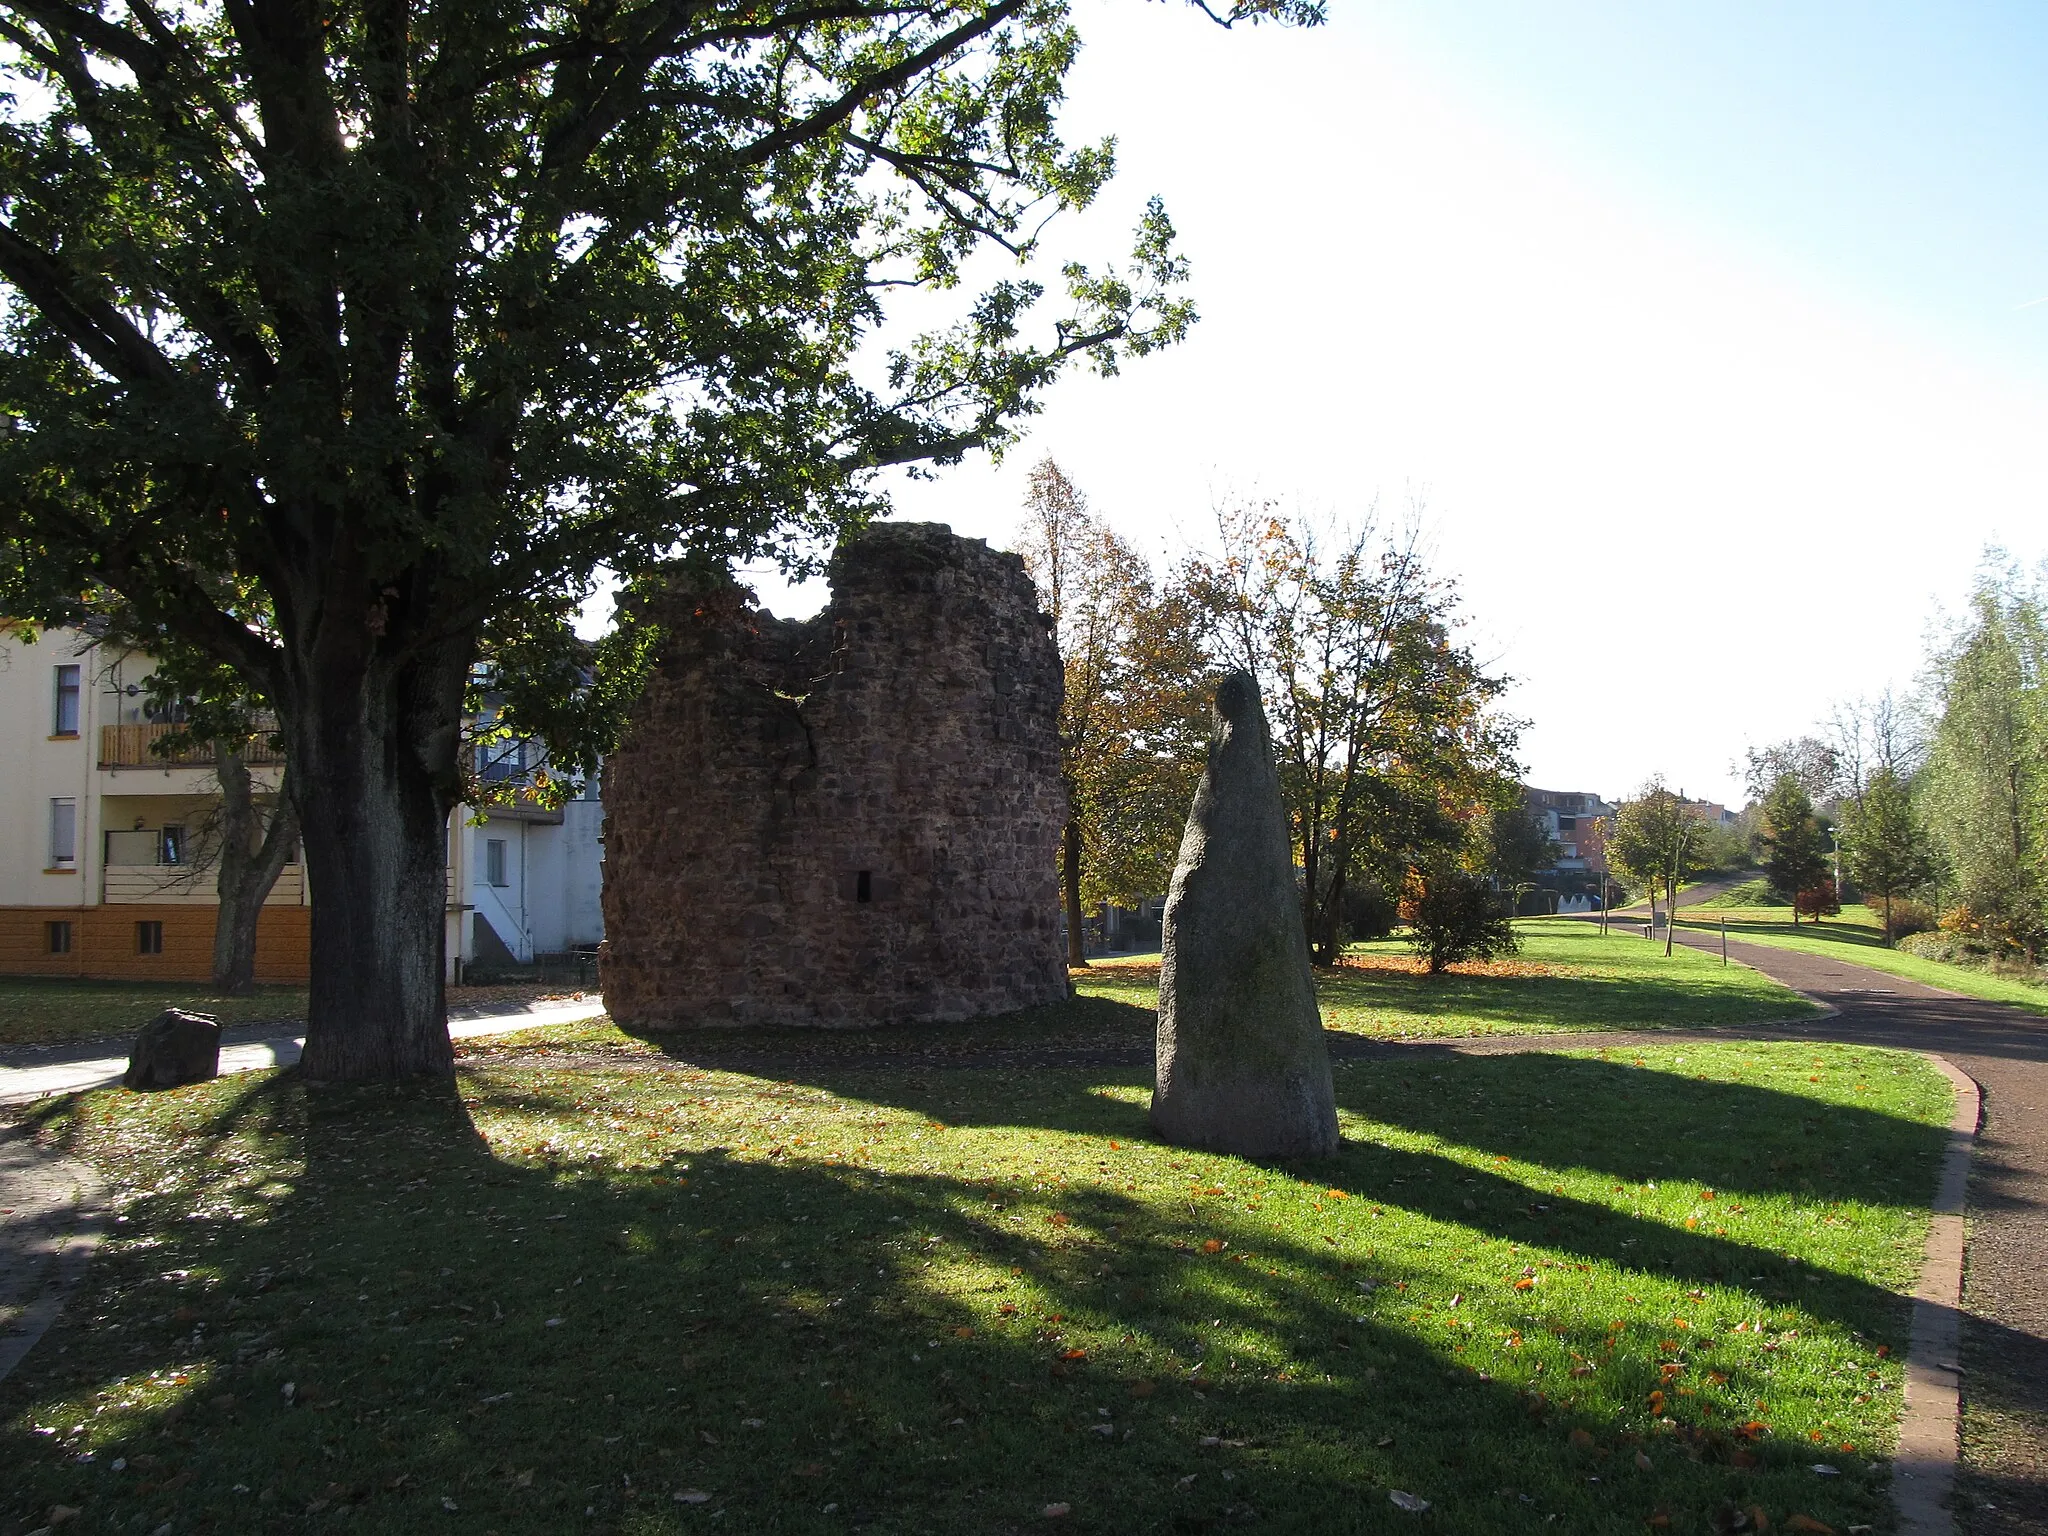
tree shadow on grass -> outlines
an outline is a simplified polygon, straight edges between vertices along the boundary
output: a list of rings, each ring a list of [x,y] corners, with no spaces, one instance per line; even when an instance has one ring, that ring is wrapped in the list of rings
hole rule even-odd
[[[1398,1060],[1348,1065],[1337,1073],[1339,1108],[1368,1122],[1363,1140],[1353,1124],[1340,1158],[1301,1170],[1361,1198],[1405,1209],[1498,1239],[1557,1249],[1694,1285],[1737,1285],[1777,1302],[1789,1299],[1850,1329],[1889,1336],[1903,1315],[1898,1295],[1864,1276],[1790,1258],[1771,1243],[1745,1241],[1746,1199],[1790,1195],[1822,1222],[1848,1221],[1840,1203],[1919,1208],[1930,1199],[1947,1129],[1848,1104],[1833,1104],[1756,1085],[1688,1078],[1599,1059],[1531,1053],[1496,1058],[1417,1049]],[[787,1081],[905,1110],[955,1126],[1024,1125],[1075,1135],[1153,1141],[1143,1110],[1103,1092],[1105,1075],[1050,1072],[1020,1078],[968,1070],[960,1073],[790,1073]],[[1562,1194],[1535,1192],[1526,1182],[1446,1157],[1383,1147],[1373,1137],[1373,1124],[1422,1132],[1473,1150],[1630,1185],[1699,1185],[1716,1190],[1704,1230]],[[1123,1086],[1143,1090],[1150,1080],[1132,1075]]]
[[[1443,1277],[1374,1255],[1366,1216],[1338,1243],[1289,1238],[1248,1212],[1210,1203],[1188,1218],[1106,1183],[1060,1191],[1057,1224],[1037,1195],[929,1169],[895,1172],[698,1152],[629,1169],[502,1143],[513,1110],[583,1127],[688,1096],[691,1086],[664,1070],[616,1077],[484,1067],[464,1090],[502,1142],[495,1150],[450,1092],[303,1089],[292,1074],[231,1080],[151,1100],[152,1170],[189,1175],[140,1192],[70,1315],[0,1394],[0,1531],[33,1529],[56,1503],[85,1509],[83,1528],[512,1532],[738,1530],[1007,1532],[1041,1526],[1046,1505],[1067,1503],[1075,1529],[1199,1532],[1246,1522],[1281,1531],[1413,1530],[1387,1491],[1420,1493],[1442,1529],[1631,1531],[1660,1506],[1698,1533],[1723,1499],[1843,1524],[1869,1522],[1881,1501],[1861,1471],[1819,1484],[1803,1444],[1772,1436],[1750,1445],[1728,1428],[1762,1384],[1742,1375],[1657,1424],[1642,1403],[1661,1378],[1652,1320],[1614,1332],[1605,1319],[1507,1293],[1536,1349],[1600,1362],[1594,1378],[1510,1379],[1482,1339],[1411,1311]],[[1020,1124],[1136,1140],[1143,1114],[1078,1073],[982,1073],[907,1094],[904,1073],[836,1077],[829,1090],[862,1103],[864,1082],[954,1123]],[[1356,1148],[1315,1176],[1393,1205],[1399,1169],[1428,1166],[1439,1183],[1463,1165]],[[40,1111],[47,1130],[88,1151],[100,1097]]]

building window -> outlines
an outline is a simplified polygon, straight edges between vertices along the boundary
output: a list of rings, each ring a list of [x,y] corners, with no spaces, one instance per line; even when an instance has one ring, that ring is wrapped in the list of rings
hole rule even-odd
[[[161,955],[163,951],[163,924],[161,920],[141,920],[136,923],[137,941],[137,953],[143,955]]]
[[[506,862],[507,841],[500,839],[488,839],[485,845],[485,876],[487,884],[496,887],[504,887],[508,885]]]
[[[46,923],[47,952],[52,955],[60,955],[69,954],[72,949],[72,923],[67,920],[54,920]]]
[[[178,865],[185,862],[184,855],[186,850],[185,829],[182,825],[167,825],[161,829],[159,837],[159,863],[167,865]]]
[[[81,666],[74,664],[55,666],[53,735],[76,736],[80,730]]]
[[[77,802],[72,798],[57,798],[50,801],[50,864],[52,868],[70,868],[76,864]]]
[[[1574,833],[1576,829],[1576,817],[1559,815],[1557,819],[1557,824],[1560,835],[1565,835]]]

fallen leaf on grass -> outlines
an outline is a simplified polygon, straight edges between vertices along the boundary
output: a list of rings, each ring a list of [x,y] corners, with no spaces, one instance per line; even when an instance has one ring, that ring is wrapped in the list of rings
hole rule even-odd
[[[693,1505],[699,1505],[709,1502],[712,1496],[707,1492],[693,1489],[677,1491],[673,1496],[675,1502]]]
[[[1201,1245],[1204,1254],[1214,1254],[1222,1251],[1225,1245],[1221,1240],[1211,1238]]]
[[[1391,1490],[1388,1497],[1392,1504],[1405,1511],[1418,1514],[1426,1512],[1431,1508],[1430,1502],[1414,1494],[1398,1490]]]
[[[1050,1224],[1062,1227],[1070,1225],[1070,1219],[1064,1212],[1054,1212],[1048,1218]]]
[[[1818,1463],[1811,1465],[1810,1470],[1818,1475],[1826,1477],[1840,1476],[1839,1469],[1829,1464]]]
[[[1638,1469],[1645,1472],[1653,1470],[1654,1464],[1646,1454],[1639,1450],[1634,1455],[1635,1463]]]
[[[1568,1442],[1575,1447],[1582,1448],[1591,1448],[1595,1443],[1594,1437],[1585,1428],[1573,1428],[1568,1435]]]
[[[1813,1536],[1834,1536],[1833,1528],[1819,1520],[1804,1514],[1794,1514],[1787,1519],[1784,1526],[1788,1531],[1809,1533]]]
[[[1064,1518],[1071,1514],[1071,1506],[1064,1502],[1056,1502],[1045,1505],[1042,1513],[1045,1518]]]

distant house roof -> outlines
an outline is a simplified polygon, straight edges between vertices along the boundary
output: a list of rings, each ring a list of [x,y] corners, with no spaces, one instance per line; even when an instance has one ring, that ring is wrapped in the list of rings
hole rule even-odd
[[[1570,815],[1611,815],[1614,808],[1599,795],[1591,792],[1546,790],[1524,785],[1523,790],[1525,803],[1532,808]]]

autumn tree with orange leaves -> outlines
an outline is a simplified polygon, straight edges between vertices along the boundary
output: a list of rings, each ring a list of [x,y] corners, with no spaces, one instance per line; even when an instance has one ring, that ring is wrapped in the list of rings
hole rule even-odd
[[[1085,912],[1104,904],[1130,905],[1165,891],[1203,760],[1208,731],[1207,692],[1213,669],[1202,645],[1198,618],[1183,592],[1160,588],[1147,559],[1089,508],[1085,495],[1049,456],[1032,470],[1018,546],[1054,626],[1064,666],[1065,689],[1060,720],[1062,763],[1073,809],[1063,840],[1062,876],[1070,965],[1085,966],[1082,925]]]
[[[1484,841],[1474,831],[1497,808],[1519,803],[1515,750],[1523,724],[1496,708],[1508,680],[1487,673],[1460,637],[1455,584],[1430,569],[1414,515],[1401,527],[1384,527],[1375,514],[1330,529],[1283,515],[1271,501],[1235,501],[1218,507],[1215,551],[1189,561],[1183,583],[1209,625],[1213,653],[1223,667],[1251,671],[1262,690],[1303,879],[1304,918],[1316,963],[1333,965],[1344,947],[1346,895],[1368,880],[1389,893],[1402,890],[1411,872],[1461,862]]]

